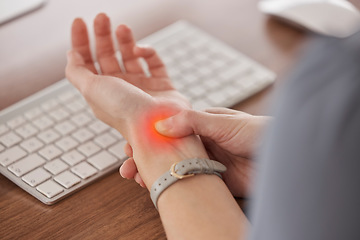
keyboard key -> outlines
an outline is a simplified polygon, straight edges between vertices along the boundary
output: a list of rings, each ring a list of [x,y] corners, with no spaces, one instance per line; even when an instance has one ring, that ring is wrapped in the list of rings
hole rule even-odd
[[[174,77],[172,82],[175,88],[179,91],[184,91],[185,84],[180,80],[176,80],[176,77],[175,79]]]
[[[85,111],[87,112],[85,113],[88,113],[92,119],[93,120],[94,120],[94,116],[95,116],[91,108],[87,108]]]
[[[8,132],[9,128],[4,124],[0,124],[0,136],[5,133]]]
[[[46,196],[46,197],[51,198],[59,194],[64,191],[64,188],[60,186],[60,185],[56,183],[52,180],[48,180],[48,181],[41,184],[36,188],[39,192]]]
[[[193,109],[198,110],[205,110],[205,109],[210,107],[212,106],[210,102],[204,99],[199,98],[201,99],[196,99],[193,103],[192,105]]]
[[[80,100],[77,100],[67,104],[66,107],[71,113],[76,113],[80,112],[84,110],[86,105]]]
[[[183,61],[180,63],[184,70],[188,69],[192,69],[190,68],[194,67],[194,63],[191,61]],[[191,75],[194,76],[194,75],[195,74]]]
[[[58,101],[54,99],[51,99],[47,101],[41,105],[41,107],[45,112],[49,112],[49,111],[53,110],[59,106],[59,102]]]
[[[63,93],[58,96],[58,100],[62,102],[62,103],[66,103],[73,99],[73,98],[77,96],[76,95],[75,91],[71,90],[69,90]]]
[[[118,158],[123,160],[123,159],[127,158],[127,156],[124,151],[124,147],[127,142],[124,140],[122,141],[121,141],[113,146],[109,148],[109,150],[112,154]]]
[[[47,129],[49,130],[45,130],[45,131],[38,134],[37,137],[45,143],[47,144],[51,143],[60,138],[60,135],[53,130],[51,129]]]
[[[88,157],[96,153],[102,149],[94,143],[92,142],[88,142],[78,147],[78,150],[87,157]]]
[[[25,112],[24,116],[29,120],[32,120],[39,116],[43,113],[41,109],[39,107],[35,107],[37,108],[34,108],[26,112]]]
[[[43,130],[53,125],[54,124],[53,120],[52,120],[48,117],[44,115],[34,120],[33,123],[38,129]]]
[[[86,179],[96,174],[97,172],[97,170],[89,164],[85,162],[82,162],[71,169],[71,171],[83,179]]]
[[[8,167],[9,170],[17,176],[19,177],[23,175],[40,166],[45,163],[45,160],[43,158],[36,154],[32,154],[13,164]]]
[[[1,143],[8,148],[14,146],[14,145],[19,143],[23,139],[13,132],[10,132],[0,137],[0,143]]]
[[[81,179],[72,173],[68,171],[65,171],[54,178],[55,181],[59,183],[64,187],[68,189],[69,188],[81,182]]]
[[[106,148],[111,145],[115,143],[116,141],[117,140],[108,133],[105,133],[95,138],[94,140],[97,144],[103,148]]]
[[[229,98],[239,97],[243,95],[243,90],[239,88],[232,86],[225,86],[223,90],[225,93],[226,94],[227,94]]]
[[[68,168],[68,165],[64,163],[64,162],[59,159],[56,159],[44,165],[44,168],[54,175],[56,175],[65,170]]]
[[[4,146],[0,144],[0,152],[1,152],[6,149],[5,148]]]
[[[246,76],[241,79],[241,81],[238,81],[237,85],[240,85],[243,90],[247,93],[252,90],[256,83],[257,82],[253,81],[254,79],[250,76]]]
[[[55,144],[59,147],[65,152],[66,152],[74,148],[78,145],[78,142],[71,137],[70,136],[66,136],[68,137],[65,137],[57,141]]]
[[[5,152],[0,153],[0,164],[5,167],[22,158],[28,154],[22,149],[18,146],[15,146],[11,148],[4,151]]]
[[[124,139],[120,132],[117,130],[113,128],[111,128],[110,132],[112,135],[113,136],[119,140],[120,140]]]
[[[89,123],[92,119],[89,115],[90,114],[84,113],[80,113],[76,115],[71,118],[71,121],[79,127],[85,126],[84,125]]]
[[[69,121],[66,121],[62,122],[58,124],[54,127],[56,130],[58,132],[63,135],[63,136],[68,134],[75,130],[76,128],[76,126],[72,123]]]
[[[60,149],[53,145],[47,145],[47,146],[40,150],[38,153],[47,160],[51,160],[54,159],[62,154],[62,151]]]
[[[176,76],[181,76],[179,75],[183,72],[181,70],[174,66],[176,66],[179,64],[177,63],[176,63],[173,65],[174,67],[170,67],[168,71],[168,72],[172,79],[173,78]],[[170,66],[172,65],[167,65]]]
[[[43,169],[41,168],[39,168],[27,174],[22,177],[22,180],[31,186],[34,187],[43,182],[51,178],[51,174],[50,174]]]
[[[49,113],[49,114],[54,120],[58,122],[63,120],[67,118],[70,114],[65,110],[63,108],[59,108],[55,110]]]
[[[83,129],[80,129],[73,133],[72,136],[81,143],[83,143],[93,138],[94,136],[94,134],[85,128],[81,128]]]
[[[24,125],[23,125],[15,130],[15,132],[21,136],[21,137],[25,139],[30,137],[36,134],[37,132],[38,134],[38,130],[31,124],[26,124]]]
[[[214,77],[210,77],[203,81],[204,87],[208,89],[213,90],[217,89],[216,93],[217,91],[218,93],[219,88],[223,85],[221,81],[216,76]]]
[[[31,138],[22,142],[20,145],[20,146],[28,152],[31,153],[36,151],[40,149],[44,145],[41,141],[34,137],[32,138]]]
[[[22,116],[18,116],[8,121],[7,124],[9,127],[13,129],[21,125],[26,122],[25,118]]]
[[[227,81],[236,78],[240,78],[240,76],[244,75],[248,69],[249,64],[245,66],[241,64],[236,64],[226,69],[226,71],[222,71],[219,75],[222,80]]]
[[[117,158],[116,158],[107,152],[105,151],[103,151],[97,154],[92,157],[90,157],[87,161],[100,170],[103,170],[117,163]]]
[[[63,160],[70,165],[73,166],[82,161],[86,158],[76,150],[73,150],[61,156],[62,161]]]
[[[201,76],[208,76],[212,75],[213,71],[213,69],[209,68],[209,66],[205,64],[206,65],[203,65],[197,69],[197,70]],[[207,58],[209,57],[207,56],[206,56]]]
[[[189,73],[185,73],[181,74],[181,82],[184,83],[185,86],[191,85],[197,82],[199,78],[198,76],[194,75],[194,73],[192,72],[187,72]]]
[[[94,133],[99,134],[100,134],[109,129],[111,128],[106,124],[98,120],[97,120],[95,121],[88,126]]]
[[[211,58],[213,58],[212,63],[211,65],[214,70],[218,70],[226,66],[224,65],[227,65],[226,62],[225,62],[221,59],[216,58],[216,55]]]
[[[211,105],[216,106],[222,106],[227,99],[226,97],[223,93],[219,91],[220,92],[213,92],[208,95],[207,96],[207,97],[213,104]]]
[[[191,99],[201,97],[199,96],[204,96],[207,92],[206,88],[201,84],[200,86],[200,84],[198,85],[193,86],[187,91],[190,93],[190,97]]]

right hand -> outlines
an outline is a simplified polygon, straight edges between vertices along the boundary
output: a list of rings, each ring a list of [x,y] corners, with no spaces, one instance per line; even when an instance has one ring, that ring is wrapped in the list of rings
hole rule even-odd
[[[237,197],[244,197],[251,194],[252,179],[256,169],[255,162],[251,160],[264,128],[271,118],[263,116],[255,116],[242,112],[224,108],[212,108],[204,112],[191,110],[184,110],[174,116],[158,122],[156,126],[157,131],[166,136],[179,138],[193,134],[200,135],[208,153],[211,158],[222,163],[227,167],[227,171],[223,175],[224,180],[233,195]],[[132,157],[122,167],[121,172],[122,176],[129,178],[134,178],[142,186],[142,181],[140,176],[136,171],[136,166],[134,166]],[[131,147],[127,145],[126,152],[131,157]]]

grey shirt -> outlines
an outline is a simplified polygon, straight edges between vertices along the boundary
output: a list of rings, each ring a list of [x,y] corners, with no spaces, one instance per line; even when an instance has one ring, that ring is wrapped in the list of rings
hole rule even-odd
[[[315,36],[307,48],[306,52],[297,67],[288,80],[276,105],[275,118],[274,124],[267,133],[266,140],[259,157],[262,166],[258,177],[257,188],[251,213],[252,231],[250,239],[255,240],[305,240],[360,239],[360,33],[344,40]]]

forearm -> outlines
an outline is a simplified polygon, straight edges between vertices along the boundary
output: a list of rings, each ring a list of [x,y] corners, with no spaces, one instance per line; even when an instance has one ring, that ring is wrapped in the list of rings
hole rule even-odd
[[[212,175],[198,175],[191,178],[180,180],[168,188],[160,197],[158,201],[159,211],[168,239],[245,239],[246,231],[248,225],[248,221],[224,183],[218,176]]]
[[[133,150],[133,155],[139,172],[146,185],[149,190],[154,182],[164,173],[169,170],[172,164],[191,158],[208,158],[207,153],[200,139],[196,136],[192,135],[181,139],[177,139],[170,142],[163,142],[162,144],[156,143],[141,136],[137,141],[131,143]]]
[[[160,196],[158,200],[158,209],[166,232],[169,239],[239,239],[244,238],[248,223],[246,218],[221,178],[215,175],[196,175],[196,176],[178,181],[165,190]],[[208,158],[207,154],[199,138],[193,135],[179,140],[173,146],[166,146],[166,144],[161,148],[154,147],[148,139],[142,139],[136,142],[134,148],[134,157],[137,162],[139,172],[147,186],[149,190],[153,182],[165,172],[169,170],[171,165],[176,162],[191,158]]]

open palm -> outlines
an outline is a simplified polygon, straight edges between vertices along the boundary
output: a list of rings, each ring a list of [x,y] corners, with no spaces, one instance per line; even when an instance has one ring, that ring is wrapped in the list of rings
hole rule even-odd
[[[127,26],[123,25],[118,26],[116,30],[116,34],[119,50],[121,54],[121,65],[116,57],[116,53],[111,34],[110,19],[104,14],[98,14],[94,22],[94,28],[96,44],[96,58],[101,70],[97,70],[91,53],[87,28],[83,20],[79,19],[75,19],[72,26],[72,51],[68,53],[68,64],[66,69],[67,77],[82,93],[98,118],[120,131],[127,138],[128,136],[129,122],[144,117],[144,111],[151,111],[155,109],[168,109],[168,114],[172,114],[176,111],[190,107],[189,102],[178,92],[173,87],[166,71],[166,68],[154,49],[147,47],[136,46],[131,30]],[[150,76],[145,73],[140,61],[141,58],[145,60]]]

